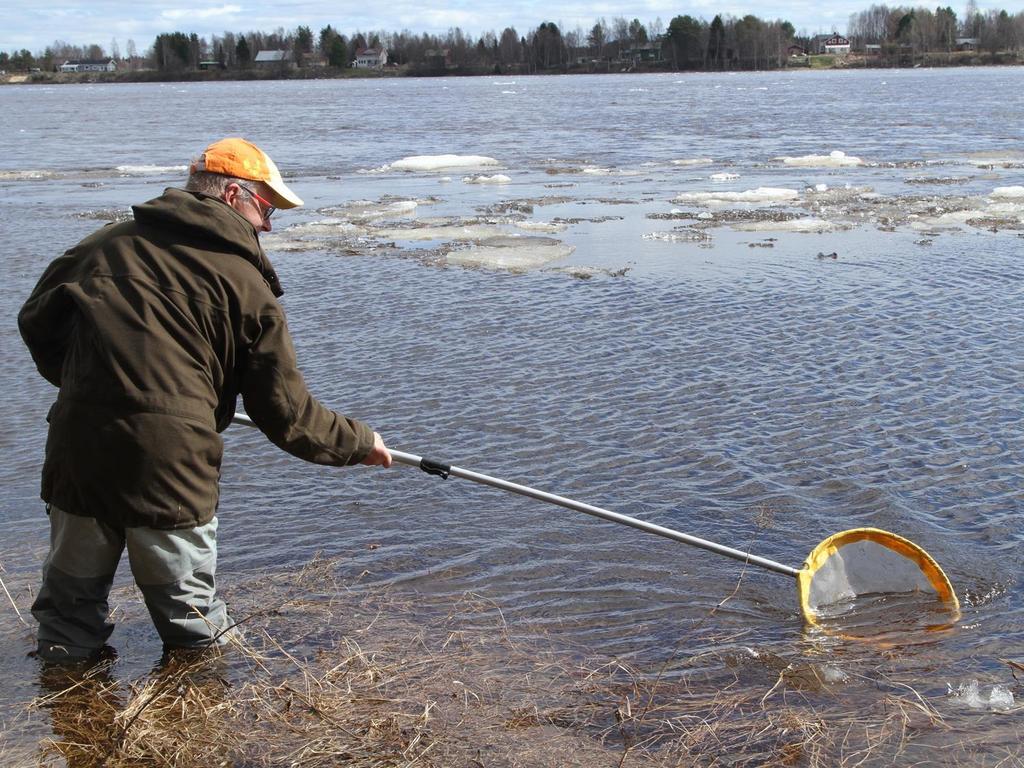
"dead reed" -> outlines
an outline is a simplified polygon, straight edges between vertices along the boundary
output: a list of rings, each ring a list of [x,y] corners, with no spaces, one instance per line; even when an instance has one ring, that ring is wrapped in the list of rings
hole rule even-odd
[[[382,590],[350,589],[335,580],[336,563],[318,558],[300,572],[270,576],[244,586],[244,635],[219,652],[171,657],[151,674],[127,681],[115,677],[116,664],[101,664],[86,670],[45,669],[40,683],[46,692],[30,704],[34,713],[48,718],[53,731],[31,757],[4,764],[131,767],[284,766],[460,766],[810,766],[934,764],[936,744],[950,745],[945,764],[1020,765],[1020,754],[978,755],[985,747],[952,728],[933,702],[909,686],[876,677],[866,684],[879,692],[875,697],[843,696],[821,667],[787,659],[744,654],[733,638],[720,638],[721,649],[687,656],[685,640],[656,670],[615,659],[595,659],[507,625],[494,605],[469,594],[447,614],[425,619],[420,606]],[[695,626],[686,640],[701,632],[701,646],[709,647],[707,632]]]

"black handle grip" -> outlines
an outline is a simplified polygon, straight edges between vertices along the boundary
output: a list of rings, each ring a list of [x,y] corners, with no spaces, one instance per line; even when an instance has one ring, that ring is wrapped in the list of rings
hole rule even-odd
[[[450,475],[451,471],[451,465],[421,457],[419,468],[423,471],[428,474],[439,476],[443,479],[447,479]]]

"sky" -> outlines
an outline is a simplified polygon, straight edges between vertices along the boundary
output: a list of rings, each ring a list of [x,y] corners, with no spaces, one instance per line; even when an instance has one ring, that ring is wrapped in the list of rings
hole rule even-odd
[[[789,20],[799,32],[812,33],[845,32],[850,15],[867,9],[873,4],[935,6],[935,0],[701,0],[453,0],[392,0],[388,2],[339,3],[335,0],[147,0],[37,0],[19,3],[12,0],[0,0],[0,52],[26,49],[37,54],[58,39],[75,45],[101,44],[109,56],[114,40],[123,56],[131,39],[140,54],[146,51],[159,33],[179,31],[207,37],[225,32],[293,30],[300,25],[309,26],[315,34],[328,23],[347,36],[354,32],[401,31],[443,33],[456,26],[475,38],[490,30],[497,34],[510,25],[522,36],[545,21],[553,21],[566,33],[578,27],[587,32],[601,16],[610,23],[613,17],[637,18],[646,25],[660,18],[665,28],[674,16],[687,14],[710,21],[716,13],[740,17],[750,13],[766,20]],[[977,0],[979,10],[1004,9],[1013,13],[1024,10],[1024,0]],[[962,16],[967,0],[939,0]]]

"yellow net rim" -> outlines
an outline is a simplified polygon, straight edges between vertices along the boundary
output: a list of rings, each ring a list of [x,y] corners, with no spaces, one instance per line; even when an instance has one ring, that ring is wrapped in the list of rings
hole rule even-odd
[[[809,604],[811,581],[816,571],[842,546],[861,541],[870,541],[891,550],[916,563],[931,585],[939,599],[949,604],[953,613],[959,615],[959,601],[947,576],[935,560],[923,549],[913,542],[899,535],[878,528],[856,528],[833,534],[817,545],[807,557],[797,577],[801,609],[805,619],[811,625],[817,625],[817,613]]]

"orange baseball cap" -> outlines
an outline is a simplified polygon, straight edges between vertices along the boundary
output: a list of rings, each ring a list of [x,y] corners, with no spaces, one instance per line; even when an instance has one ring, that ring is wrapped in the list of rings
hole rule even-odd
[[[278,208],[286,209],[302,206],[304,202],[286,186],[277,167],[269,156],[252,143],[241,138],[225,138],[209,145],[200,158],[191,164],[189,172],[204,171],[244,179],[262,182],[271,190],[271,202]]]

